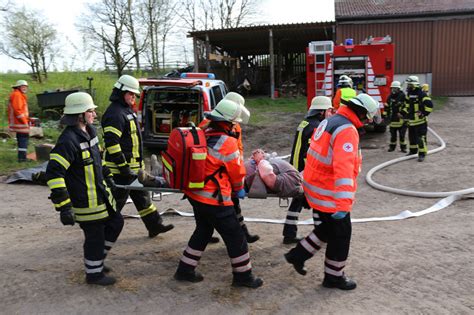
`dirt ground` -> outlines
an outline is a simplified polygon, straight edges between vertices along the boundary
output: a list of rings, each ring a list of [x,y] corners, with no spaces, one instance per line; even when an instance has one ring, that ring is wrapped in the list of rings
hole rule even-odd
[[[319,253],[307,262],[308,274],[300,277],[282,257],[292,246],[282,244],[282,225],[257,223],[248,223],[251,232],[260,234],[261,240],[249,246],[255,274],[265,279],[264,286],[256,290],[231,287],[231,272],[229,260],[222,242],[208,246],[197,269],[206,277],[203,282],[194,284],[178,283],[172,277],[186,243],[194,228],[194,219],[175,216],[165,216],[165,222],[175,224],[175,230],[150,240],[142,223],[135,219],[127,219],[122,234],[107,260],[119,282],[114,286],[105,288],[86,285],[84,281],[82,258],[82,232],[78,226],[63,227],[48,198],[48,187],[29,185],[7,185],[0,182],[0,256],[1,276],[0,301],[2,314],[53,313],[89,314],[102,313],[209,314],[474,314],[474,266],[473,259],[474,227],[473,199],[459,201],[439,212],[402,221],[353,224],[353,239],[346,273],[359,283],[356,290],[347,292],[322,287],[324,253]],[[473,187],[474,98],[452,98],[444,108],[431,114],[429,124],[447,143],[447,150],[428,156],[424,164],[411,160],[393,166],[376,174],[375,180],[388,186],[427,191],[450,191]],[[365,183],[365,174],[373,166],[403,154],[399,152],[387,153],[388,134],[368,134],[362,137],[364,163],[352,218],[394,215],[404,210],[418,211],[433,205],[438,200],[401,196],[374,190]],[[275,113],[275,125],[271,128],[244,128],[247,153],[253,148],[260,147],[283,154],[289,153],[295,127],[303,115],[283,116]],[[282,219],[287,209],[278,207],[278,199],[245,200],[242,205],[244,215],[249,217]],[[190,205],[176,194],[155,203],[161,211],[171,207],[190,212]],[[305,235],[311,231],[311,226],[301,226],[298,234]],[[127,205],[123,213],[137,214],[132,205]],[[304,209],[300,219],[310,219],[310,212]],[[433,137],[429,135],[429,148],[437,147]]]

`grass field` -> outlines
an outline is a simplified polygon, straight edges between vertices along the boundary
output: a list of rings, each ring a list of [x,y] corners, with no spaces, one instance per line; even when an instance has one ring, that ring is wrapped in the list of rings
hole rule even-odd
[[[11,91],[11,85],[20,79],[24,79],[28,80],[30,89],[28,93],[30,112],[39,114],[39,110],[35,94],[50,90],[80,88],[87,88],[88,84],[87,77],[94,77],[92,86],[96,91],[95,101],[98,106],[99,115],[103,112],[109,103],[108,99],[113,85],[116,80],[116,76],[100,72],[66,72],[64,73],[50,73],[47,82],[40,84],[29,80],[28,76],[20,74],[2,74],[0,77],[0,106],[2,104],[0,122],[0,131],[7,127],[7,122],[6,107],[8,96]],[[269,114],[274,112],[283,113],[287,113],[306,112],[306,97],[303,96],[295,98],[280,98],[273,100],[268,97],[262,96],[258,97],[247,97],[246,104],[251,113],[250,124],[255,125],[270,125],[275,116]],[[16,139],[4,139],[0,141],[0,175],[4,175],[9,174],[21,168],[38,165],[41,162],[30,162],[23,164],[17,164]],[[43,120],[42,124],[45,135],[44,139],[30,139],[28,152],[34,152],[34,148],[36,144],[47,143],[55,143],[61,131],[57,126],[57,122]],[[435,110],[440,109],[445,105],[448,99],[447,97],[434,97]],[[146,74],[136,74],[136,77],[146,77]]]

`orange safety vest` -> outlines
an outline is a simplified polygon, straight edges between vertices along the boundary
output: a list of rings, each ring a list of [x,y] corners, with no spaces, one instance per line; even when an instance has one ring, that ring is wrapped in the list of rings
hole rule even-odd
[[[206,160],[206,177],[212,177],[212,179],[207,180],[203,189],[184,192],[187,196],[202,203],[213,205],[221,205],[228,206],[233,205],[231,198],[231,194],[244,188],[245,167],[241,159],[237,139],[222,132],[217,133],[209,127],[206,131],[207,145],[208,150]],[[222,198],[222,200],[219,200],[219,191]]]
[[[8,107],[9,130],[12,132],[21,133],[29,133],[29,115],[27,101],[27,96],[18,89],[14,89],[14,91],[10,95]]]
[[[364,125],[353,111],[345,106],[341,106],[335,115],[322,121],[313,134],[307,155],[307,159],[303,174],[303,186],[306,198],[311,207],[323,212],[334,213],[340,211],[350,212],[355,199],[355,194],[357,186],[356,178],[360,171],[362,158],[359,148],[359,135],[357,129]]]

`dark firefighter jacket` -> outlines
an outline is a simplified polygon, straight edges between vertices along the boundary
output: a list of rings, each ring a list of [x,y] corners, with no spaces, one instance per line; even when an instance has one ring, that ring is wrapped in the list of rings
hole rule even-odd
[[[290,160],[290,164],[292,164],[299,172],[303,171],[305,164],[307,152],[310,144],[311,137],[314,131],[318,126],[320,122],[323,118],[320,114],[306,118],[298,125],[297,130],[293,144]]]
[[[98,140],[94,127],[87,126],[88,134],[85,133],[77,127],[66,127],[60,136],[55,146],[51,152],[49,161],[46,172],[47,183],[52,192],[51,199],[55,206],[56,210],[61,211],[72,207],[77,222],[84,222],[97,221],[108,218],[107,203],[113,208],[115,208],[114,200],[110,191],[107,187],[104,181],[105,177],[110,175],[110,171],[104,166],[101,157]]]
[[[392,93],[388,96],[384,113],[384,116],[388,119],[390,127],[402,127],[404,121],[403,117],[399,117],[398,113],[399,114],[405,114],[402,110],[405,105],[405,101],[406,97],[403,91],[400,90],[396,93]]]
[[[138,125],[136,113],[126,104],[119,102],[112,102],[105,112],[102,118],[102,127],[104,131],[104,141],[106,150],[105,157],[106,165],[113,174],[120,174],[119,168],[127,167],[136,172],[143,166],[143,162],[142,158],[143,154],[141,132]]]
[[[403,110],[408,120],[409,126],[415,126],[423,124],[427,122],[427,116],[432,112],[433,108],[433,104],[430,97],[418,87],[418,88],[412,90],[407,92],[406,101],[405,105]]]

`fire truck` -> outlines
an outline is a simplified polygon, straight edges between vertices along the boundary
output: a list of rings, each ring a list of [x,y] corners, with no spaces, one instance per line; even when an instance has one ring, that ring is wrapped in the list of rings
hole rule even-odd
[[[344,44],[336,45],[331,41],[318,41],[310,42],[306,50],[307,92],[307,105],[310,106],[311,101],[314,96],[327,96],[331,98],[335,95],[338,80],[341,75],[348,75],[353,81],[353,87],[357,93],[366,93],[372,96],[379,104],[381,111],[383,111],[383,105],[390,93],[390,86],[393,80],[394,74],[394,46],[389,35],[383,37],[370,37],[358,44],[353,44],[353,39],[346,39]],[[382,132],[387,128],[384,124],[374,125],[374,130]]]

